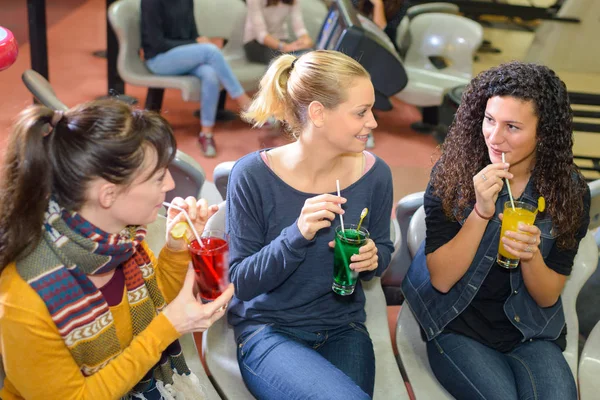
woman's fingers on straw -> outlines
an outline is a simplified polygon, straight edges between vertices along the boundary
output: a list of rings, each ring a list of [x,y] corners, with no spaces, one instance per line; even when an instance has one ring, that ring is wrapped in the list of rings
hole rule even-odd
[[[219,209],[219,205],[215,205],[217,204],[209,206],[208,210],[208,214],[207,217],[209,218],[213,216]]]
[[[208,209],[208,204],[207,200],[202,198],[202,199],[197,200],[196,207],[197,215],[196,213],[197,218],[203,220],[203,221],[207,219],[208,217],[209,210]]]
[[[306,220],[309,222],[315,222],[320,221],[324,219],[330,220],[331,221],[335,219],[335,215],[334,213],[327,210],[320,210],[322,211],[317,211],[309,214],[307,215]]]
[[[196,219],[197,215],[197,203],[196,198],[192,196],[189,196],[185,198],[186,209],[189,217],[192,221]]]
[[[497,162],[499,163],[488,164],[482,171],[499,170],[505,170],[510,167],[510,164],[501,162]]]
[[[173,217],[178,214],[182,211],[176,208],[178,208],[186,210],[187,206],[184,200],[180,197],[175,197],[170,203],[171,205],[169,206],[168,213],[169,217]]]
[[[342,214],[346,212],[341,208],[341,206],[335,203],[329,202],[319,202],[321,203],[308,204],[303,208],[303,212],[308,213],[315,213],[321,211],[328,211],[332,213]]]
[[[493,196],[501,191],[503,184],[502,182],[496,182],[493,184],[488,188],[483,190],[483,191],[482,195],[486,197],[491,199]]]
[[[339,204],[339,203],[343,204],[347,202],[346,198],[331,194],[323,194],[310,198],[306,200],[306,203],[312,203],[331,202]]]

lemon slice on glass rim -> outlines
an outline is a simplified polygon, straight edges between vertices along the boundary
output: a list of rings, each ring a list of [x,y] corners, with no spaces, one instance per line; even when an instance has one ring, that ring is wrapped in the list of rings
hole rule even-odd
[[[187,222],[182,221],[178,223],[172,228],[170,233],[173,238],[176,239],[183,239],[187,241],[187,234],[188,226]]]

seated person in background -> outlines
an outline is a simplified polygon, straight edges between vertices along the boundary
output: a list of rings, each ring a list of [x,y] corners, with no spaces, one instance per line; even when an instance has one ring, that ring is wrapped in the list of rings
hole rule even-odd
[[[260,126],[270,115],[285,123],[298,139],[291,144],[250,154],[238,161],[233,168],[227,194],[227,231],[230,236],[230,277],[237,290],[228,318],[235,330],[240,369],[247,387],[258,399],[369,399],[373,395],[375,372],[373,345],[365,325],[365,295],[360,282],[380,275],[389,264],[393,247],[390,237],[389,225],[393,194],[391,173],[384,161],[364,150],[368,132],[377,126],[371,110],[374,102],[374,90],[368,73],[358,62],[340,52],[319,50],[301,56],[283,55],[274,60],[262,80],[258,94],[244,117]],[[349,261],[349,268],[360,275],[353,295],[341,296],[332,291],[334,226],[338,225],[338,214],[344,214],[345,224],[357,223],[364,207],[370,210],[363,222],[371,237]],[[334,195],[338,178],[341,186],[341,196]]]
[[[244,48],[248,61],[267,64],[274,58],[283,53],[293,53],[300,54],[312,48],[314,44],[304,25],[299,0],[247,0],[247,12],[244,35]],[[289,16],[291,20],[292,28],[297,38],[294,42],[289,41],[287,20]]]
[[[28,399],[84,399],[105,400],[141,398],[146,399],[172,398],[173,393],[185,393],[186,398],[201,398],[202,390],[186,363],[177,338],[186,333],[205,330],[224,314],[220,307],[225,306],[233,293],[232,286],[213,303],[204,305],[196,300],[193,291],[195,277],[185,242],[173,239],[170,234],[157,260],[145,241],[146,225],[155,220],[167,192],[175,187],[167,166],[176,154],[176,144],[170,125],[160,115],[147,111],[133,111],[120,101],[106,100],[83,104],[63,113],[40,106],[31,106],[20,114],[14,127],[4,160],[0,202],[0,347],[6,377],[0,395],[3,400]],[[216,210],[190,197],[185,200],[177,198],[172,201],[187,211],[197,230],[202,231],[208,218]],[[184,218],[181,212],[168,209],[167,231]]]
[[[441,157],[433,169],[424,200],[426,216],[426,240],[413,262],[402,285],[406,300],[420,324],[427,339],[427,351],[430,365],[439,382],[457,399],[516,399],[577,400],[577,390],[572,372],[562,353],[566,345],[565,317],[562,306],[561,293],[571,272],[580,241],[586,235],[589,222],[590,194],[588,186],[573,161],[573,143],[572,112],[565,84],[548,67],[518,62],[511,62],[480,73],[468,86],[444,144]],[[517,230],[508,231],[501,240],[500,235],[504,204],[510,200],[505,180],[509,182],[513,198],[537,207],[539,195],[545,198],[546,210],[538,213],[533,226],[520,223]],[[500,239],[511,258],[520,261],[515,268],[506,269],[497,260]]]
[[[199,141],[203,154],[207,157],[216,157],[216,146],[213,136],[221,85],[243,110],[249,105],[250,99],[233,73],[219,48],[209,38],[199,35],[194,18],[194,0],[141,0],[141,10],[142,44],[147,67],[153,73],[159,75],[193,75],[201,80],[201,130],[199,134]],[[223,40],[217,38],[214,42],[222,45]]]
[[[373,21],[379,28],[385,32],[397,49],[398,49],[398,44],[396,43],[396,39],[398,27],[407,10],[411,5],[409,0],[352,0],[352,2],[359,12]]]

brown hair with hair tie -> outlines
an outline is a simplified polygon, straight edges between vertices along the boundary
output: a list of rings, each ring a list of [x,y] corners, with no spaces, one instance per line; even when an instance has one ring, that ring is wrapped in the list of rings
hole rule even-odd
[[[60,121],[64,115],[64,111],[59,110],[55,110],[50,122],[51,127],[54,128]]]

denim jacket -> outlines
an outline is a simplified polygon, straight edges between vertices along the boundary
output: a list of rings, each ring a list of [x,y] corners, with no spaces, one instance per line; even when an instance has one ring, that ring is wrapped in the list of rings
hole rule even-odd
[[[510,200],[505,185],[496,200],[496,214],[489,222],[478,249],[470,266],[461,279],[446,293],[440,292],[432,286],[424,252],[424,243],[422,244],[413,261],[402,284],[402,290],[406,300],[429,340],[433,339],[443,331],[446,325],[464,311],[471,302],[491,269],[495,265],[500,237],[501,225],[498,215],[501,211],[505,202]],[[554,306],[541,308],[529,294],[524,283],[520,266],[510,272],[511,293],[504,305],[505,314],[513,324],[522,333],[524,341],[534,338],[552,340],[557,339],[566,323],[560,297]],[[556,238],[553,232],[550,216],[541,212],[534,223],[541,231],[540,251],[545,260],[548,256]],[[531,179],[519,200],[536,205],[538,194]],[[467,209],[463,218],[458,220],[462,226],[473,207]]]

